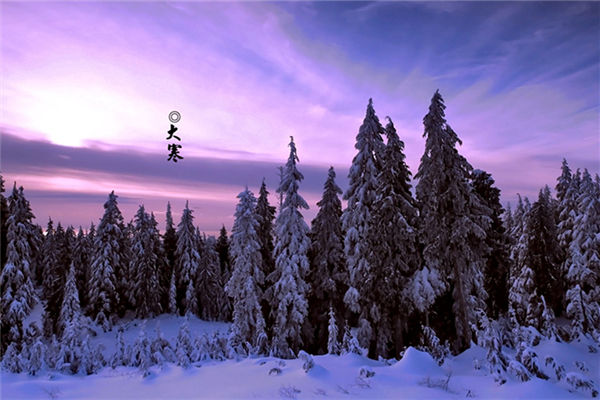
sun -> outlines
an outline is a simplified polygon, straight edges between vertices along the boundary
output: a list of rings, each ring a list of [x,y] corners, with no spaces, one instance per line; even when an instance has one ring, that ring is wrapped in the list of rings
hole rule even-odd
[[[65,86],[38,92],[29,107],[26,115],[29,127],[42,134],[53,143],[59,145],[77,147],[83,146],[86,140],[93,140],[108,141],[114,138],[118,130],[118,122],[110,103],[110,99],[106,92],[92,88],[72,87]]]

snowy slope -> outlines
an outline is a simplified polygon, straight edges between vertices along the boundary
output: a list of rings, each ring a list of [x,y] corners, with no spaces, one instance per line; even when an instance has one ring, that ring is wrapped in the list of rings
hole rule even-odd
[[[187,370],[172,364],[152,367],[150,376],[144,378],[137,368],[127,367],[105,368],[98,374],[90,376],[73,376],[47,372],[34,377],[24,374],[0,374],[2,399],[34,398],[45,399],[81,398],[85,399],[232,398],[281,398],[285,399],[322,398],[537,398],[587,398],[590,394],[569,392],[565,383],[557,381],[551,371],[546,372],[552,378],[547,381],[536,378],[522,384],[511,377],[505,385],[498,386],[484,368],[476,369],[477,360],[484,366],[485,350],[474,345],[459,356],[448,358],[441,367],[426,353],[409,347],[401,360],[388,363],[372,360],[357,354],[313,356],[315,366],[307,372],[303,369],[304,360],[281,360],[270,357],[253,357],[235,360],[199,362]],[[542,363],[546,355],[550,355],[565,366],[566,372],[583,372],[575,365],[575,361],[583,361],[588,370],[584,374],[596,382],[600,381],[599,353],[589,353],[589,342],[570,344],[542,341],[535,349]],[[183,318],[164,315],[146,322],[146,334],[153,338],[157,322],[166,338],[173,342]],[[218,332],[226,334],[229,324],[203,321],[193,317],[189,319],[190,330],[194,336]],[[109,357],[114,348],[116,331],[104,333],[100,331],[93,341],[106,345],[105,355]],[[139,332],[141,321],[133,320],[124,324],[126,341],[132,344]]]

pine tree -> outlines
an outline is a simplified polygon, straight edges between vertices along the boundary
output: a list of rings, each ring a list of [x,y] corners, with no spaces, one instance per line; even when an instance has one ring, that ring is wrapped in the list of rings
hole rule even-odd
[[[126,268],[123,264],[122,250],[121,246],[123,235],[123,218],[117,204],[117,198],[113,190],[104,206],[105,212],[98,226],[94,241],[94,250],[91,263],[91,270],[89,308],[91,316],[101,323],[117,313],[121,293],[117,293],[120,274],[116,273]],[[97,318],[100,313],[100,319]]]
[[[7,260],[7,237],[8,223],[7,223],[9,215],[8,208],[8,203],[6,197],[1,193],[5,192],[4,184],[5,182],[1,174],[0,177],[0,268],[3,268]]]
[[[30,375],[34,376],[38,374],[42,370],[46,367],[45,360],[45,352],[46,348],[42,341],[40,337],[37,337],[31,346],[29,353],[29,358],[27,364],[27,371]]]
[[[141,326],[139,334],[132,348],[132,366],[137,367],[142,373],[144,377],[148,376],[150,374],[149,369],[152,364],[152,356],[151,352],[150,343],[146,335],[145,328],[145,320]]]
[[[348,202],[342,216],[342,226],[345,233],[344,248],[349,275],[349,287],[344,297],[344,301],[351,312],[360,313],[359,297],[359,289],[366,279],[369,268],[368,256],[370,251],[367,241],[367,237],[370,226],[373,221],[373,204],[376,198],[377,177],[381,167],[381,161],[380,157],[384,147],[382,138],[383,128],[376,115],[373,106],[372,99],[369,99],[366,114],[357,136],[355,147],[358,151],[352,162],[349,174],[349,188],[343,196]]]
[[[579,189],[579,195],[577,199],[577,207],[578,213],[573,224],[572,238],[566,263],[567,273],[566,311],[573,324],[572,337],[577,337],[585,333],[597,334],[600,330],[600,309],[599,305],[600,267],[600,188],[593,181],[588,171],[584,170]]]
[[[265,322],[262,312],[260,302],[262,295],[261,284],[265,281],[262,269],[261,248],[260,239],[258,234],[259,220],[256,211],[256,200],[252,192],[247,188],[237,196],[239,202],[236,208],[235,219],[232,232],[231,245],[231,254],[233,262],[233,270],[232,275],[225,289],[228,294],[233,300],[233,323],[231,339],[234,346],[238,346],[247,342],[252,346],[257,346],[260,340],[264,340],[265,335]]]
[[[490,211],[491,224],[486,231],[486,244],[490,249],[490,253],[487,259],[484,274],[484,282],[486,291],[488,295],[487,302],[487,312],[490,317],[495,318],[508,311],[508,280],[510,267],[509,248],[509,240],[504,227],[501,217],[504,212],[500,202],[500,190],[494,186],[494,179],[487,172],[480,170],[473,170],[473,191],[478,195],[483,203]]]
[[[309,254],[311,268],[308,278],[311,289],[309,299],[309,316],[308,320],[313,326],[307,344],[313,353],[324,353],[328,348],[328,333],[331,328],[327,316],[331,304],[337,315],[343,316],[345,312],[343,296],[348,287],[348,280],[343,250],[343,234],[341,222],[342,208],[338,195],[343,192],[335,182],[336,175],[334,169],[330,166],[322,198],[317,204],[319,210],[316,217],[312,222],[310,235],[311,243]]]
[[[338,339],[339,334],[338,333],[338,326],[336,321],[335,314],[332,306],[329,309],[328,334],[327,351],[328,354],[340,354],[340,345]]]
[[[140,318],[147,318],[160,314],[161,310],[160,300],[159,273],[158,265],[159,261],[159,256],[156,252],[160,244],[160,238],[156,223],[145,210],[142,204],[135,215],[135,224],[133,236],[132,256],[130,270],[134,279],[133,288],[134,292],[133,297],[135,300],[137,316]]]
[[[436,269],[448,282],[448,296],[442,296],[434,307],[438,313],[436,332],[449,332],[453,351],[457,352],[467,348],[472,337],[471,325],[475,322],[477,309],[484,308],[485,292],[482,273],[484,268],[486,255],[485,232],[491,222],[486,213],[486,208],[472,192],[469,182],[472,168],[465,158],[460,155],[455,147],[457,143],[462,144],[457,135],[446,122],[444,110],[445,106],[441,96],[437,90],[432,99],[428,114],[424,118],[426,143],[420,166],[415,178],[419,179],[416,189],[416,195],[420,205],[420,240],[423,246],[423,256],[425,265],[432,269]]]
[[[538,200],[533,204],[528,216],[526,224],[527,248],[525,254],[525,264],[533,271],[535,287],[538,291],[539,295],[544,296],[550,307],[554,310],[556,314],[560,315],[562,299],[560,281],[562,277],[560,263],[561,258],[555,219],[548,187],[547,186],[539,192]]]
[[[223,224],[219,236],[217,239],[214,248],[218,255],[220,270],[219,280],[221,287],[225,288],[232,274],[232,270],[230,256],[229,241],[226,228]],[[232,313],[233,305],[230,298],[224,291],[225,296],[220,307],[219,319],[223,321],[230,321],[232,317]]]
[[[402,298],[407,283],[420,264],[419,251],[417,241],[417,213],[416,203],[410,191],[410,171],[405,163],[404,144],[399,138],[390,118],[385,129],[387,143],[382,154],[381,169],[377,177],[376,196],[372,214],[374,223],[367,233],[368,247],[371,251],[367,259],[370,268],[359,290],[361,309],[359,326],[365,327],[367,331],[359,329],[359,343],[369,349],[369,356],[373,358],[380,356],[388,358],[398,355],[405,346],[403,337],[408,327],[409,314],[406,307],[402,307],[409,299]]]
[[[22,187],[17,191],[16,184],[10,197],[9,214],[7,221],[7,260],[0,276],[1,297],[0,302],[2,314],[1,319],[1,332],[2,354],[10,343],[14,342],[16,347],[20,348],[23,334],[23,321],[30,311],[36,299],[30,272],[32,253],[29,241],[32,214],[28,203],[23,194]]]
[[[276,242],[274,251],[275,269],[268,279],[274,284],[266,291],[271,303],[272,317],[274,322],[273,333],[272,350],[275,355],[282,358],[292,357],[299,351],[302,344],[301,329],[307,315],[308,307],[306,296],[309,289],[305,279],[309,269],[308,252],[310,245],[308,234],[309,229],[299,209],[308,209],[307,203],[298,192],[299,184],[304,178],[296,166],[298,159],[295,144],[292,137],[290,143],[290,153],[278,192],[283,194],[284,198],[282,208],[276,220]]]
[[[177,245],[177,234],[175,229],[172,216],[170,203],[167,204],[165,235],[163,237],[163,245],[165,261],[163,267],[160,271],[160,279],[162,298],[161,303],[165,311],[169,306],[169,301],[170,281],[174,270],[175,260],[175,253]]]
[[[175,351],[178,365],[187,368],[191,365],[191,355],[193,350],[192,341],[191,335],[189,329],[188,321],[187,316],[180,326],[178,334],[176,341]]]
[[[199,244],[201,257],[195,278],[195,286],[198,294],[198,298],[200,317],[205,320],[214,320],[218,319],[220,308],[225,296],[223,287],[220,282],[220,267],[218,255],[215,249],[215,241],[213,237],[205,238]]]
[[[119,366],[129,366],[131,363],[131,349],[125,344],[123,336],[124,331],[122,327],[119,327],[116,337],[116,343],[115,352],[112,357],[110,361],[110,365],[113,369]]]
[[[168,309],[169,314],[173,314],[177,313],[176,291],[175,277],[174,270],[171,275],[171,277],[169,287],[169,299],[168,306],[167,311]]]
[[[81,311],[75,277],[75,271],[73,262],[68,270],[66,278],[63,297],[58,322],[58,328],[55,332],[59,335],[65,336],[64,332],[68,329],[74,329],[77,333],[81,328]]]
[[[92,246],[88,235],[84,235],[82,228],[80,227],[74,244],[72,257],[75,268],[77,288],[78,288],[80,303],[82,309],[86,308],[88,303],[89,283],[91,273],[90,272],[90,257]]]
[[[192,212],[189,208],[187,201],[177,231],[177,246],[175,254],[175,272],[177,292],[177,306],[180,314],[192,313],[193,314],[197,313],[197,304],[196,291],[194,287],[194,279],[197,268],[200,262],[200,255],[198,252],[198,240],[193,223],[193,217]]]
[[[59,317],[64,294],[67,273],[70,265],[71,253],[71,243],[70,232],[68,233],[64,230],[59,222],[57,227],[51,238],[52,244],[47,246],[56,255],[45,257],[44,261],[51,261],[53,264],[46,264],[44,276],[44,289],[46,302],[44,308],[44,330],[47,337],[55,333],[60,336]],[[48,228],[51,228],[50,223]]]
[[[275,266],[275,262],[273,258],[274,244],[273,232],[274,228],[273,224],[275,219],[276,207],[270,205],[268,200],[269,192],[266,186],[264,177],[259,192],[259,196],[256,205],[256,212],[259,223],[257,230],[260,246],[262,261],[262,273],[264,277],[268,277],[274,270]],[[263,312],[263,316],[267,324],[267,329],[271,328],[273,324],[271,320],[271,310],[270,303],[266,297],[261,300],[261,305]],[[266,278],[259,286],[263,292],[267,290],[268,286]]]
[[[75,273],[73,264],[70,265],[66,280],[64,294],[58,324],[58,331],[61,336],[56,368],[63,371],[75,374],[80,370],[81,365],[84,354],[83,352],[81,339],[82,331],[80,307],[75,279]]]

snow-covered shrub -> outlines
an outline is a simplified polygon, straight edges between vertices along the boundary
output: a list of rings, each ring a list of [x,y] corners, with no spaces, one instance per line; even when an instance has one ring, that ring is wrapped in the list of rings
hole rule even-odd
[[[30,345],[30,349],[28,352],[29,356],[27,362],[27,372],[31,375],[35,375],[46,366],[45,359],[45,353],[46,347],[38,335],[34,342]]]
[[[586,393],[590,393],[594,397],[598,397],[598,391],[593,381],[581,374],[576,372],[570,372],[566,374],[566,381],[569,385],[571,391],[576,391]]]
[[[152,355],[150,346],[150,342],[146,336],[145,329],[145,321],[141,327],[139,335],[134,344],[132,349],[131,356],[131,360],[132,366],[137,366],[142,373],[144,377],[149,375],[149,369],[153,364]]]
[[[3,370],[13,373],[19,373],[23,371],[23,365],[24,363],[18,350],[15,342],[10,343],[6,350],[2,360],[2,366]]]
[[[307,374],[309,370],[313,368],[315,364],[312,356],[304,351],[305,350],[300,350],[298,356],[299,359],[304,361],[303,365],[302,367]]]
[[[359,355],[363,353],[357,340],[352,333],[347,323],[344,329],[344,333],[342,345],[342,349],[341,353],[343,354],[350,353],[359,354]]]
[[[575,361],[574,364],[580,371],[585,373],[589,372],[589,369],[585,363],[586,362],[579,361]]]
[[[450,353],[449,347],[447,343],[443,344],[441,342],[433,329],[427,326],[422,326],[423,333],[421,336],[421,341],[420,346],[416,347],[419,349],[427,352],[437,361],[439,365],[442,365],[445,359]]]
[[[547,356],[545,359],[545,365],[553,370],[558,381],[563,380],[565,376],[565,368],[563,364],[557,363],[555,359],[551,356]]]
[[[375,374],[375,373],[372,369],[365,367],[361,367],[360,371],[359,372],[359,376],[365,378],[370,378],[374,376]]]
[[[510,360],[508,365],[507,372],[511,375],[516,379],[522,382],[530,381],[531,376],[527,368],[517,360]]]
[[[539,365],[539,361],[537,355],[534,350],[522,342],[519,347],[516,358],[522,365],[526,367],[529,372],[542,379],[548,380],[550,378],[545,374],[544,374]]]
[[[479,330],[477,336],[478,344],[487,350],[486,357],[489,373],[493,376],[495,381],[501,385],[506,382],[505,371],[506,371],[507,361],[506,357],[502,352],[502,340],[493,320],[492,322],[483,314],[480,319],[481,323],[483,329]]]
[[[127,366],[131,365],[131,350],[130,346],[126,345],[123,338],[123,326],[118,329],[116,340],[117,341],[114,355],[112,357],[110,362],[110,366],[114,369],[118,366]]]
[[[175,351],[177,362],[178,365],[187,368],[191,365],[192,341],[189,329],[188,321],[186,316],[183,323],[180,326],[176,342]]]

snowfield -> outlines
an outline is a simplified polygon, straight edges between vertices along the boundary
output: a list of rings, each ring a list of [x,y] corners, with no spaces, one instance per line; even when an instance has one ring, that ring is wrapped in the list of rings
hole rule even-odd
[[[98,374],[73,376],[46,371],[37,375],[1,373],[1,399],[144,399],[225,398],[239,399],[258,398],[264,399],[351,398],[482,398],[542,398],[591,398],[591,392],[569,392],[569,386],[563,381],[557,381],[554,371],[543,364],[546,356],[552,356],[556,362],[565,365],[565,373],[576,372],[592,379],[597,384],[600,380],[600,353],[590,353],[590,345],[598,351],[598,345],[587,339],[580,342],[562,343],[545,340],[534,347],[543,370],[551,379],[543,380],[535,377],[523,383],[510,376],[505,384],[498,385],[486,369],[486,350],[474,344],[466,351],[455,357],[449,357],[441,366],[427,353],[409,347],[401,360],[377,361],[355,354],[313,356],[314,366],[305,372],[305,359],[283,360],[272,357],[250,357],[224,361],[208,360],[194,363],[188,370],[173,364],[151,367],[149,376],[145,377],[136,367],[104,367]],[[164,315],[145,322],[146,336],[154,338],[157,324],[167,340],[174,342],[183,317]],[[189,325],[193,337],[204,335],[226,334],[230,324],[219,322],[206,322],[190,316]],[[104,333],[99,328],[91,343],[105,345],[104,356],[109,360],[115,350],[116,326],[113,331]],[[125,342],[133,344],[143,324],[139,319],[123,322]],[[503,348],[508,356],[514,356],[514,350]],[[34,311],[30,318],[40,314]],[[582,360],[581,368],[575,364]]]

